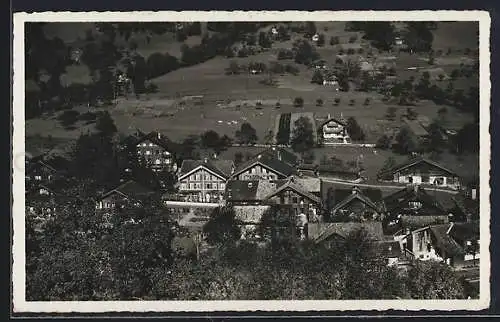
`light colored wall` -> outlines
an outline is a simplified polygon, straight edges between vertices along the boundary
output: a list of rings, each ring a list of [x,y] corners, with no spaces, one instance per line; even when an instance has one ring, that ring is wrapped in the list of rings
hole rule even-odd
[[[276,180],[278,179],[278,175],[259,165],[255,165],[254,167],[248,169],[244,172],[238,175],[238,180],[253,180],[257,178],[264,180]]]

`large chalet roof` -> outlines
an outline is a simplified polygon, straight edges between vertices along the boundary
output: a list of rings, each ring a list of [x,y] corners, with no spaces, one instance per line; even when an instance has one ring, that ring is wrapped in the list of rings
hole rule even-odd
[[[397,165],[394,167],[388,170],[384,171],[379,174],[379,176],[385,176],[389,174],[393,174],[402,170],[415,166],[417,166],[424,163],[433,167],[438,168],[443,171],[446,172],[451,175],[456,176],[456,173],[431,160],[427,159],[423,157],[418,157],[411,159],[404,163]]]
[[[200,167],[203,167],[214,173],[219,176],[225,179],[230,178],[234,164],[233,160],[206,160],[184,160],[181,166],[179,178],[181,178],[190,173],[194,170]]]
[[[406,187],[388,196],[383,199],[387,210],[390,211],[397,209],[401,206],[402,203],[406,203],[410,201],[419,201],[426,205],[436,208],[441,211],[445,211],[443,206],[431,195],[425,189],[417,185]]]
[[[321,129],[326,125],[332,121],[339,124],[343,126],[345,126],[347,125],[345,121],[337,118],[327,118],[326,120],[321,123],[320,122],[319,129]]]
[[[288,180],[280,182],[280,186],[274,191],[269,194],[266,198],[267,199],[278,194],[283,191],[290,189],[303,196],[317,203],[321,203],[321,198],[313,194],[309,189],[317,190],[317,184],[310,185],[310,187],[307,186],[307,181],[303,183],[299,181],[296,178],[292,177]],[[318,190],[313,192],[319,192]],[[320,182],[318,178],[318,182]]]
[[[352,201],[356,199],[359,200],[371,208],[377,211],[380,211],[380,207],[375,204],[369,197],[363,194],[359,188],[355,187],[348,196],[336,204],[332,210],[333,214],[334,213],[339,209],[340,209],[351,202]]]
[[[258,164],[260,164],[264,167],[276,172],[286,177],[296,173],[296,167],[284,160],[286,159],[290,161],[292,159],[281,155],[281,160],[280,157],[271,153],[264,151],[253,158],[245,162],[239,166],[234,173],[235,176]]]
[[[99,200],[103,199],[114,193],[118,193],[136,200],[139,200],[145,198],[154,194],[154,191],[132,180],[126,182],[107,192],[100,196]]]
[[[333,197],[333,203],[338,204],[350,197],[353,193],[353,189],[356,189],[359,195],[363,196],[369,200],[374,204],[380,202],[382,199],[382,190],[375,188],[367,188],[361,189],[355,185],[353,188],[335,188],[333,191],[333,196],[329,196],[330,198]],[[326,194],[328,191],[324,191]],[[328,196],[325,194],[325,198]]]
[[[276,183],[274,182],[263,180],[229,180],[226,185],[225,198],[229,201],[261,201],[265,199],[272,191],[276,190]]]
[[[336,223],[327,223],[315,224],[320,226],[316,233],[311,234],[311,228],[309,231],[309,238],[313,240],[316,243],[320,243],[324,241],[333,235],[337,235],[343,238],[347,238],[350,234],[362,229],[366,231],[369,238],[380,241],[384,239],[383,227],[381,222],[367,222],[363,223],[353,222],[340,222]],[[308,224],[313,228],[314,224]]]
[[[175,143],[171,141],[165,136],[159,132],[155,131],[153,131],[149,133],[138,137],[133,144],[136,145],[145,141],[150,141],[155,144],[161,147],[170,152],[175,150]]]
[[[479,240],[480,234],[479,221],[472,221],[469,222],[452,223],[450,228],[448,232],[449,235],[456,240]]]
[[[453,238],[448,232],[450,225],[448,224],[441,225],[436,225],[429,227],[436,240],[437,246],[445,250],[446,254],[454,256],[458,255],[462,255],[465,253],[463,248]]]

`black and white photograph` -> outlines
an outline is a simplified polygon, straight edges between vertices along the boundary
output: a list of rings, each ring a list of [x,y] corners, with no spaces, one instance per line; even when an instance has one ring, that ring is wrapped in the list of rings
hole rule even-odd
[[[490,300],[490,236],[489,37],[490,19],[487,12],[355,12],[209,12],[23,13],[14,15],[13,198],[13,263],[14,311],[43,312],[306,310],[428,309],[471,310],[486,308]]]

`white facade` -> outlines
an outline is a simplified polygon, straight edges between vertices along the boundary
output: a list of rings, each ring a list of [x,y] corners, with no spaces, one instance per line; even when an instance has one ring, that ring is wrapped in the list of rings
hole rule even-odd
[[[348,143],[350,138],[349,137],[346,130],[345,126],[333,120],[330,120],[329,122],[323,125],[322,129],[323,139],[326,141],[330,141],[342,143]]]
[[[458,181],[448,177],[444,176],[434,176],[430,175],[425,178],[419,174],[410,174],[403,175],[394,175],[394,181],[401,183],[426,184],[433,185],[439,187],[449,188],[454,189],[458,189],[460,185],[459,185]]]

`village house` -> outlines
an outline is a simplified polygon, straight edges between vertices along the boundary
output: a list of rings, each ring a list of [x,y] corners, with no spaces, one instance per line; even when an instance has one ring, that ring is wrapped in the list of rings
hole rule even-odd
[[[419,120],[410,120],[406,117],[402,117],[402,120],[404,124],[421,142],[423,142],[429,137],[429,133],[428,131]]]
[[[315,221],[319,220],[319,216],[322,209],[321,194],[321,180],[318,178],[297,178],[292,176],[286,180],[278,180],[276,183],[276,189],[264,198],[271,203],[277,205],[285,205],[290,206],[296,216],[302,215],[306,216],[307,221]]]
[[[271,180],[284,179],[296,173],[297,171],[295,167],[297,163],[297,157],[291,153],[282,148],[277,147],[273,147],[256,155],[256,156],[240,165],[235,171],[232,176],[233,179],[240,180]]]
[[[160,133],[155,131],[148,134],[139,133],[140,136],[136,139],[132,136],[125,142],[127,146],[126,149],[133,153],[135,152],[138,159],[145,166],[150,168],[154,171],[177,171],[177,166],[175,160],[175,148],[174,143]]]
[[[235,169],[234,164],[232,160],[211,160],[206,159],[202,160],[183,160],[178,178],[178,182],[179,194],[183,200],[193,202],[216,203],[221,203],[226,189],[226,183]]]
[[[238,206],[249,206],[254,205],[254,206],[267,204],[266,197],[270,195],[271,192],[275,191],[277,186],[275,181],[261,180],[231,180],[227,182],[224,198],[227,205]]]
[[[414,229],[429,225],[443,223],[448,223],[450,219],[449,213],[433,194],[429,192],[419,185],[411,185],[383,198],[387,219],[391,220],[390,224],[405,229]]]
[[[347,132],[347,127],[346,129],[347,124],[342,120],[335,118],[331,118],[329,114],[327,120],[321,124],[318,131],[321,137],[324,144],[333,143],[350,143],[350,138]]]
[[[423,227],[410,232],[400,241],[404,252],[419,260],[430,260],[443,261],[452,266],[457,268],[469,266],[474,266],[479,264],[479,224],[477,220],[472,222],[442,224]]]
[[[39,220],[43,220],[50,219],[56,212],[57,205],[56,198],[56,192],[53,187],[47,184],[38,183],[33,185],[26,190],[25,195],[27,215],[32,215],[35,219]]]
[[[63,158],[58,156],[49,158],[46,155],[42,154],[38,156],[28,159],[25,164],[25,175],[26,185],[28,186],[40,184],[50,184],[60,178],[63,178],[69,167],[69,161]]]
[[[401,249],[401,246],[399,242],[394,240],[384,240],[380,241],[374,241],[373,245],[379,256],[387,261],[387,266],[400,266],[408,264],[408,260],[405,256]]]
[[[383,205],[374,203],[379,203],[381,200],[381,191],[377,189],[366,189],[363,191],[355,185],[352,189],[338,189],[330,190],[330,194],[327,194],[327,198],[332,200],[325,201],[334,206],[331,209],[328,217],[329,221],[337,222],[342,221],[358,222],[373,221],[382,221],[384,218],[384,210]],[[374,199],[372,200],[369,196],[370,196]]]
[[[378,178],[381,181],[389,181],[397,183],[414,184],[431,185],[435,187],[452,189],[457,190],[461,187],[460,178],[456,173],[448,169],[433,161],[420,157],[416,157],[402,164],[396,166],[388,170],[379,173]]]
[[[138,209],[144,207],[146,202],[148,202],[155,198],[156,193],[149,188],[145,187],[133,180],[130,180],[106,192],[97,198],[95,206],[97,214],[102,216],[105,222],[109,224],[113,214],[121,209],[128,208],[134,208]]]
[[[316,244],[323,244],[327,247],[336,247],[336,243],[340,242],[357,233],[363,233],[368,240],[373,243],[385,240],[382,223],[380,222],[341,222],[337,223],[308,223],[308,238]]]

